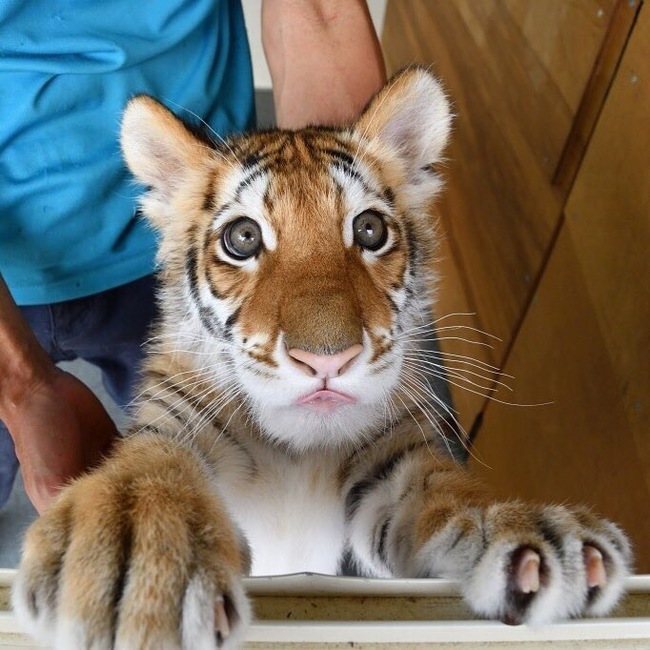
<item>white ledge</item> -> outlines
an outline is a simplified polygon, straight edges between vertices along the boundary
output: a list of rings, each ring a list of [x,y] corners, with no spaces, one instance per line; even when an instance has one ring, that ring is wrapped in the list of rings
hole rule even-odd
[[[509,626],[493,621],[475,620],[464,610],[459,596],[460,588],[457,582],[446,580],[387,580],[301,574],[285,576],[250,578],[244,580],[247,591],[264,616],[249,628],[247,640],[257,650],[264,648],[291,648],[301,650],[309,644],[318,649],[333,646],[340,648],[357,644],[364,650],[379,648],[394,650],[401,648],[423,649],[449,646],[479,649],[494,648],[572,650],[579,648],[618,649],[650,649],[650,575],[634,576],[626,581],[627,597],[610,618],[573,620],[540,627]],[[11,612],[1,606],[8,601],[8,592],[16,572],[9,570],[0,570],[0,649],[28,650],[38,648],[20,629]],[[340,620],[340,613],[353,611],[354,607],[363,608],[364,620]],[[418,612],[419,603],[435,620],[412,620],[414,610]],[[452,618],[443,618],[448,611],[455,612]],[[300,620],[286,618],[297,612]],[[409,614],[401,604],[409,602]]]

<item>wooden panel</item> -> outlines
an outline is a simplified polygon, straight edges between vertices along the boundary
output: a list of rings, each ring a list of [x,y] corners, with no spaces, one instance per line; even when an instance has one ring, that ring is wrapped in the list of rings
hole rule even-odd
[[[496,0],[438,2],[415,0],[388,3],[383,42],[390,70],[411,62],[432,63],[448,87],[458,117],[449,153],[448,190],[442,213],[444,227],[458,247],[460,272],[469,297],[474,301],[467,309],[477,313],[481,328],[505,341],[495,349],[495,359],[502,359],[525,307],[560,216],[563,198],[549,181],[571,125],[572,113],[548,71],[528,45],[518,25],[502,3]]]
[[[563,190],[569,189],[572,185],[613,78],[629,35],[640,7],[641,0],[617,0],[610,19],[608,27],[575,116],[572,126],[552,181]]]
[[[527,44],[553,79],[572,115],[576,114],[584,91],[616,4],[616,0],[533,0],[503,0],[504,5],[526,40]]]
[[[620,385],[608,353],[604,335],[595,316],[589,290],[583,280],[568,229],[564,229],[560,235],[543,279],[505,368],[519,377],[516,399],[524,403],[554,402],[550,406],[509,407],[491,403],[486,409],[482,430],[477,442],[476,452],[485,465],[473,462],[474,467],[501,496],[517,496],[538,501],[570,502],[594,505],[596,511],[619,522],[630,534],[637,550],[638,571],[650,571],[650,495]]]
[[[392,71],[411,62],[432,64],[449,88],[457,115],[447,170],[449,185],[440,208],[449,254],[444,270],[449,279],[442,282],[439,294],[441,314],[452,311],[477,313],[474,325],[502,339],[492,352],[458,342],[443,342],[446,351],[471,355],[481,351],[480,359],[500,366],[520,324],[558,228],[568,185],[550,183],[562,161],[569,173],[584,143],[574,135],[584,132],[598,101],[602,102],[603,76],[608,68],[599,71],[598,92],[585,99],[584,91],[592,80],[592,67],[602,54],[606,36],[612,31],[619,36],[609,42],[608,51],[622,47],[623,22],[629,31],[632,15],[627,0],[483,0],[447,0],[443,2],[411,0],[388,3],[383,39],[388,68]],[[468,428],[484,405],[483,398],[451,385],[464,427]],[[587,105],[591,110],[578,129],[574,122],[575,114]],[[567,151],[569,133],[574,136]]]
[[[633,435],[650,491],[650,128],[650,10],[646,4],[642,9],[601,117],[567,205],[567,225],[603,337],[603,344],[611,363],[617,390],[624,407],[629,428]]]

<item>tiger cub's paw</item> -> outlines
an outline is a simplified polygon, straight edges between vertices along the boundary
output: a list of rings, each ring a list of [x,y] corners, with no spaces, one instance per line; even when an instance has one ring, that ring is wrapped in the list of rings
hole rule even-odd
[[[241,576],[247,569],[247,550],[203,477],[198,461],[183,450],[157,447],[143,448],[140,441],[121,453],[121,457],[110,461],[106,467],[71,484],[27,533],[21,564],[13,592],[13,605],[20,623],[42,643],[61,650],[84,649],[157,650],[161,649],[206,650],[238,647],[250,618],[250,608],[242,587]]]
[[[527,623],[538,625],[570,617],[604,615],[614,607],[623,593],[624,578],[629,575],[632,556],[628,541],[618,527],[610,522],[596,517],[585,509],[548,506],[537,507],[518,502],[508,502],[466,509],[453,518],[420,549],[416,557],[415,572],[420,575],[460,578],[464,599],[478,615],[512,624]]]
[[[631,551],[628,541],[616,525],[594,516],[585,509],[550,506],[536,508],[516,503],[503,503],[490,506],[483,514],[484,551],[479,557],[464,587],[464,596],[472,608],[479,614],[511,624],[527,623],[542,624],[569,617],[604,615],[612,609],[622,595],[624,579],[630,573]]]

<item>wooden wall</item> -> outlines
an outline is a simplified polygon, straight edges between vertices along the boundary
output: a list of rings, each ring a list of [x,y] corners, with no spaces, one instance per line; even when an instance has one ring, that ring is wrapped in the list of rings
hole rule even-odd
[[[485,389],[466,384],[475,393],[460,389],[461,380],[454,378],[453,393],[462,424],[476,434],[473,465],[499,493],[533,499],[589,503],[630,530],[637,550],[637,569],[650,572],[650,126],[650,8],[632,0],[389,0],[382,43],[390,72],[414,61],[432,66],[447,86],[456,111],[456,127],[449,152],[448,189],[439,206],[445,237],[441,245],[441,293],[438,314],[469,312],[476,316],[451,317],[440,324],[465,324],[499,337],[499,341],[474,332],[479,345],[454,341],[454,334],[473,330],[441,331],[445,351],[474,356],[516,378],[492,374],[515,388],[513,393],[496,383],[498,400],[547,406],[507,406],[484,398]]]

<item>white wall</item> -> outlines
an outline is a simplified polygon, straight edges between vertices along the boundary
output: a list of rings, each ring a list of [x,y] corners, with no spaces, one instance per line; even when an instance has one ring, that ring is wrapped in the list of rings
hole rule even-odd
[[[261,40],[261,0],[242,0],[253,60],[255,87],[265,89],[271,88],[271,80],[264,56]],[[386,5],[387,0],[367,0],[368,5],[377,33],[381,36]]]

